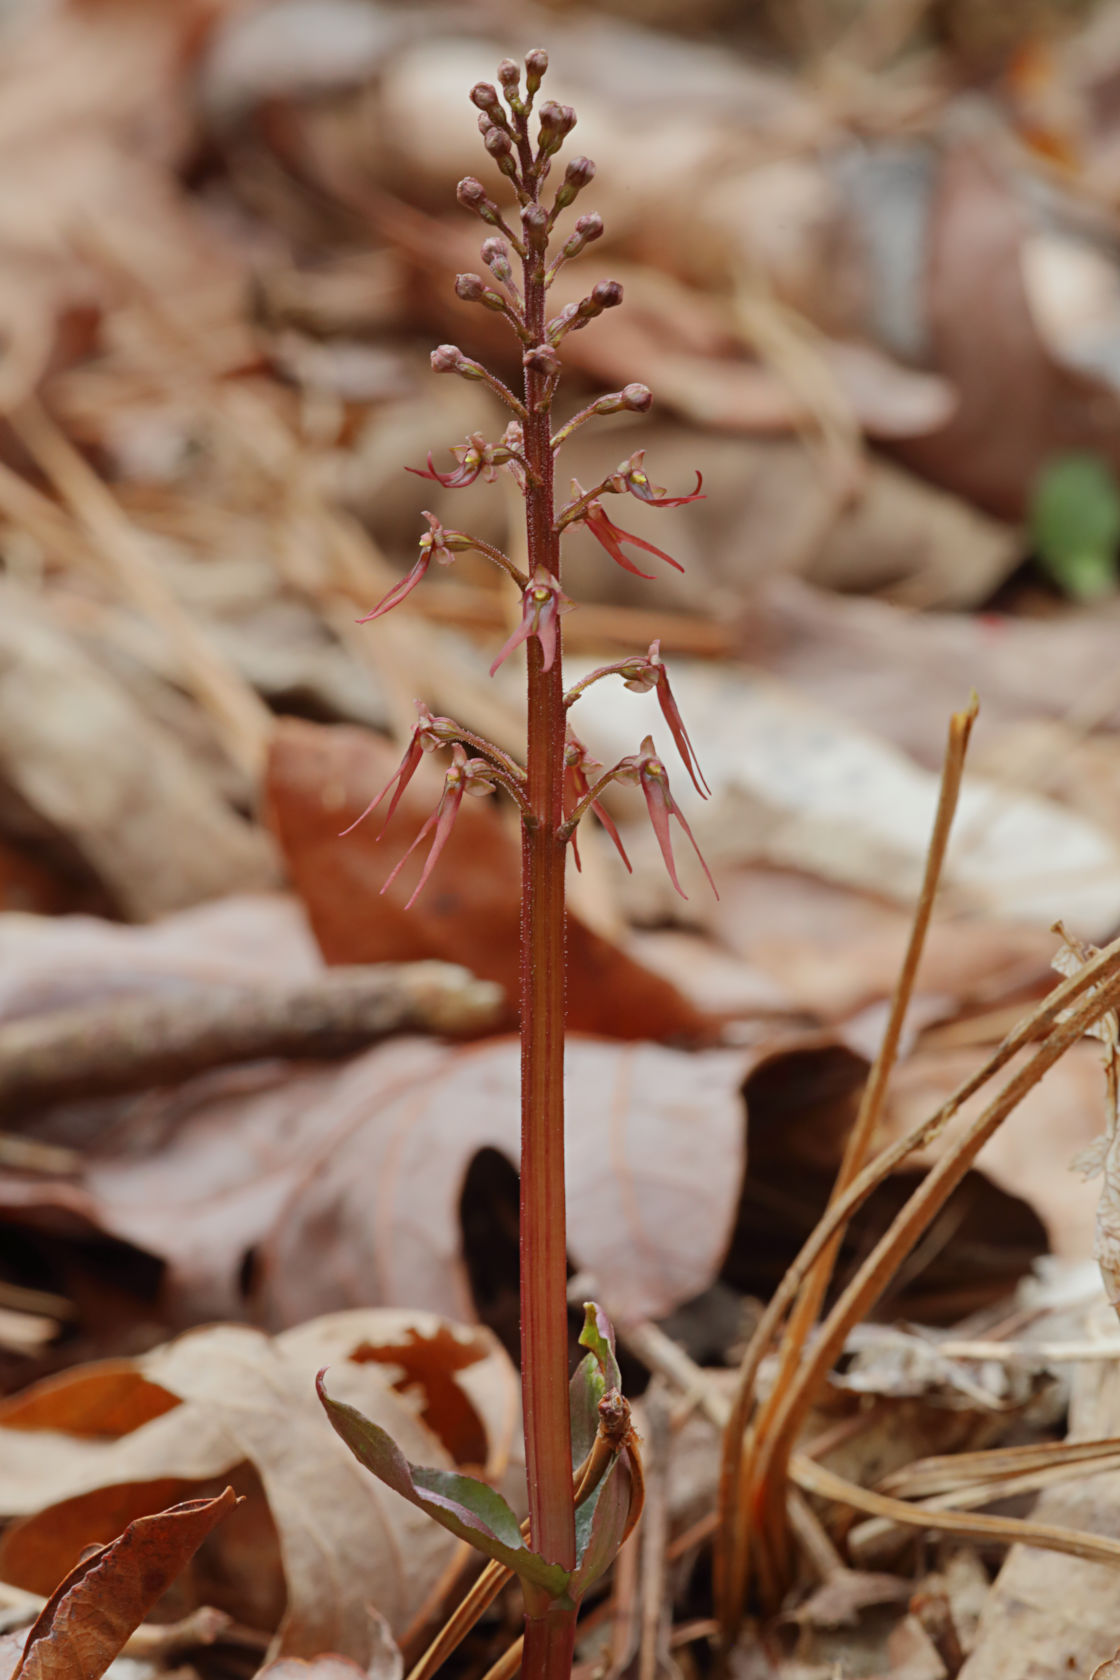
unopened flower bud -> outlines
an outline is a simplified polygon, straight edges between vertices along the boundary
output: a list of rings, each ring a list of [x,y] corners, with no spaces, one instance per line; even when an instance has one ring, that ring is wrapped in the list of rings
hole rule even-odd
[[[512,92],[516,93],[520,78],[520,71],[518,66],[513,60],[506,58],[497,66],[497,76],[507,96]]]
[[[528,371],[535,372],[552,378],[561,371],[562,363],[552,347],[546,343],[530,348],[523,357],[523,367]]]
[[[548,55],[544,49],[533,49],[525,56],[526,80],[526,86],[527,94],[531,97],[537,92],[548,67]]]
[[[546,101],[539,110],[540,129],[538,139],[540,157],[546,159],[559,150],[564,140],[576,124],[576,115],[572,107],[558,104],[554,101]]]
[[[596,401],[594,411],[599,414],[608,414],[626,411],[644,413],[650,408],[652,401],[652,394],[647,386],[637,383],[631,383],[618,392],[608,394]]]
[[[650,409],[653,400],[651,390],[642,383],[633,382],[626,385],[620,394],[626,409],[634,412],[645,413]]]
[[[454,287],[456,294],[462,301],[475,302],[480,302],[486,289],[480,276],[472,273],[460,273],[456,278]]]
[[[487,115],[491,122],[500,127],[504,127],[506,122],[497,91],[493,85],[485,82],[479,82],[470,91],[469,98],[478,109]]]
[[[513,276],[508,247],[501,238],[491,237],[484,241],[480,253],[484,262],[496,279],[503,284],[512,284]]]
[[[538,203],[529,203],[522,209],[521,217],[527,243],[531,248],[542,249],[547,241],[549,218],[548,213],[544,206]]]
[[[496,159],[500,160],[512,151],[512,142],[509,135],[503,130],[490,124],[483,135],[485,148],[490,155]]]
[[[463,354],[458,347],[448,344],[443,344],[431,352],[431,362],[432,370],[436,372],[445,372],[456,371],[463,358]]]
[[[567,166],[564,179],[557,192],[554,210],[561,211],[572,203],[580,191],[592,181],[595,175],[595,165],[588,157],[580,156],[570,161]]]
[[[595,212],[578,217],[574,230],[562,248],[562,255],[566,261],[579,255],[587,244],[600,237],[604,231],[602,218]]]
[[[432,370],[438,373],[453,372],[470,381],[480,381],[486,378],[485,372],[479,364],[464,356],[461,350],[453,345],[445,344],[432,351],[430,359]]]
[[[620,305],[623,300],[623,289],[622,284],[614,280],[598,281],[592,289],[591,296],[598,306],[599,311]]]

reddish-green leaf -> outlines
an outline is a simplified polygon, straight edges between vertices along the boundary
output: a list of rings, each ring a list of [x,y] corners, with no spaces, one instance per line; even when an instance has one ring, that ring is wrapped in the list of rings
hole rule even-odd
[[[576,1512],[577,1567],[572,1576],[570,1594],[577,1603],[614,1560],[625,1535],[630,1510],[631,1490],[628,1454],[625,1449],[616,1455],[595,1492]]]
[[[119,1537],[76,1566],[50,1597],[32,1628],[12,1680],[98,1680],[214,1527],[238,1501],[229,1487],[215,1499],[189,1501],[131,1523]]]
[[[515,1572],[527,1589],[536,1588],[550,1599],[561,1598],[567,1591],[569,1575],[560,1565],[551,1563],[525,1545],[516,1516],[500,1493],[486,1484],[462,1474],[412,1465],[385,1431],[353,1407],[331,1398],[326,1392],[321,1371],[317,1384],[320,1399],[335,1430],[361,1463],[380,1480],[454,1534]]]

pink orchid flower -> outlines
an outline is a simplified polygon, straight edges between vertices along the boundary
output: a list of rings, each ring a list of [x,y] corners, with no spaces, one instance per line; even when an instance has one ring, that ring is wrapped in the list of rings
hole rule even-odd
[[[396,784],[378,839],[384,834],[403,795],[425,753],[435,750],[458,732],[451,719],[434,716],[423,702],[417,701],[418,720],[413,729],[400,764],[389,781],[353,822],[340,833],[340,838],[348,835],[373,813]]]
[[[568,819],[587,795],[596,776],[604,767],[592,757],[584,746],[569,729],[565,751],[563,801],[564,816]],[[626,852],[616,825],[608,812],[596,799],[590,806],[612,840],[627,870],[632,873],[632,866]],[[571,837],[574,859],[577,869],[582,869],[578,846],[577,831],[573,830]]]
[[[677,819],[696,853],[715,896],[719,897],[714,880],[688,824],[670,790],[667,773],[663,763],[656,753],[652,737],[648,736],[642,741],[639,753],[619,765],[619,779],[639,782],[644,794],[651,823],[671,882],[681,898],[687,898],[679,882],[673,855],[669,822],[670,816]]]
[[[482,759],[469,759],[463,747],[457,743],[453,748],[453,761],[445,776],[444,787],[438,804],[388,877],[381,889],[382,895],[388,889],[413,852],[434,828],[433,839],[418,882],[403,908],[410,909],[425,885],[451,833],[464,796],[468,793],[481,795],[490,792],[493,784],[491,767]]]
[[[654,545],[616,525],[606,513],[599,499],[590,502],[588,508],[578,517],[617,563],[632,574],[648,580],[653,578],[654,574],[644,572],[623,553],[621,543],[626,542],[665,561],[679,571],[684,571],[684,567],[669,555]]]
[[[702,489],[702,475],[698,470],[696,476],[696,489],[692,493],[682,496],[669,496],[665,489],[653,485],[646,474],[643,466],[646,450],[637,450],[626,462],[620,465],[610,482],[612,489],[628,492],[651,506],[662,508],[685,505],[698,499],[706,499]]]
[[[663,715],[671,732],[681,758],[697,792],[703,797],[710,797],[711,790],[699,768],[696,755],[671,689],[667,670],[660,657],[660,639],[651,642],[646,659],[632,661],[621,669],[625,688],[635,692],[647,692],[654,688]]]
[[[499,666],[518,645],[534,637],[538,640],[544,657],[542,670],[549,671],[556,657],[559,618],[574,605],[563,593],[557,580],[543,568],[538,568],[524,590],[521,622],[510,636],[490,667],[490,676],[494,675]]]
[[[471,549],[475,546],[472,540],[462,532],[446,530],[429,510],[423,510],[423,516],[428,520],[429,530],[419,539],[420,556],[410,572],[394,586],[376,607],[356,621],[361,624],[373,621],[399,605],[424,578],[433,560],[443,565],[452,564],[455,553]]]

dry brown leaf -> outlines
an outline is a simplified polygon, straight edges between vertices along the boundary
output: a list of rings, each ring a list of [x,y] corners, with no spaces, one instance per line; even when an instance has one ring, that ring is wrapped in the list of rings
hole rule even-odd
[[[950,150],[942,166],[929,235],[928,302],[935,366],[956,388],[959,404],[950,421],[927,437],[899,445],[901,456],[925,475],[1005,518],[1021,518],[1034,480],[1049,457],[1067,450],[1095,449],[1116,461],[1120,426],[1120,399],[1108,383],[1059,364],[1046,348],[1030,311],[1021,262],[1027,220],[999,167],[975,143],[963,143]]]
[[[281,1323],[300,1319],[324,1301],[351,1302],[357,1297],[412,1303],[462,1318],[472,1313],[471,1287],[458,1239],[460,1202],[468,1169],[477,1152],[493,1148],[515,1163],[519,1152],[519,1048],[512,1039],[454,1052],[418,1042],[394,1044],[356,1061],[319,1123],[331,1128],[332,1142],[298,1184],[261,1251],[263,1301]],[[619,1045],[573,1037],[567,1056],[569,1245],[574,1263],[595,1275],[620,1318],[658,1318],[707,1287],[718,1270],[737,1206],[744,1155],[742,1082],[755,1057],[751,1052],[712,1051],[689,1055],[652,1045]],[[303,1259],[311,1241],[320,1256],[313,1276]],[[329,1249],[320,1233],[333,1233]]]
[[[405,1631],[451,1557],[455,1541],[361,1471],[327,1425],[314,1394],[314,1372],[329,1363],[334,1389],[390,1430],[410,1458],[439,1466],[455,1462],[448,1447],[465,1443],[501,1476],[509,1459],[517,1411],[517,1376],[491,1335],[482,1329],[457,1329],[425,1314],[362,1312],[334,1315],[272,1340],[239,1325],[196,1331],[127,1365],[82,1370],[31,1389],[0,1415],[0,1510],[19,1517],[0,1543],[0,1576],[33,1592],[47,1589],[124,1509],[130,1518],[158,1503],[157,1490],[208,1482],[248,1463],[258,1478],[230,1525],[228,1548],[210,1568],[210,1579],[221,1581],[232,1614],[259,1627],[273,1602],[258,1578],[269,1580],[278,1541],[287,1604],[278,1636],[281,1653],[306,1657],[333,1650],[366,1664],[383,1644],[366,1608],[373,1602],[396,1635]],[[76,1436],[63,1431],[85,1403],[100,1432]],[[134,1427],[111,1435],[104,1405],[111,1395],[114,1417]]]
[[[269,886],[274,870],[264,837],[226,805],[168,732],[138,710],[125,691],[17,591],[7,587],[0,616],[0,781],[28,820],[37,825],[33,836],[64,841],[124,916],[141,919],[227,892]]]
[[[1051,1680],[1056,1673],[1089,1674],[1115,1646],[1117,1625],[1120,1621],[1120,1577],[1114,1569],[1068,1556],[1017,1546],[1010,1551],[988,1595],[980,1617],[975,1646],[961,1670],[959,1680]],[[1031,1517],[1053,1525],[1113,1536],[1116,1502],[1120,1494],[1120,1472],[1099,1473],[1042,1491]],[[1113,1434],[1120,1419],[1120,1390],[1115,1364],[1076,1367],[1071,1404],[1069,1440],[1085,1440]]]
[[[116,1539],[79,1563],[57,1587],[30,1631],[12,1680],[72,1680],[77,1673],[85,1680],[99,1680],[134,1631],[187,1564],[216,1524],[229,1514],[237,1500],[229,1487],[217,1498],[187,1502],[136,1520]]]

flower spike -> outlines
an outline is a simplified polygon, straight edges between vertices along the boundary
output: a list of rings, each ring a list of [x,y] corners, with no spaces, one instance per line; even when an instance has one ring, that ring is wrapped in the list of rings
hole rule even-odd
[[[626,542],[665,561],[682,573],[685,567],[659,548],[617,526],[607,515],[600,501],[596,498],[579,517],[616,563],[633,574],[648,580],[655,575],[643,571],[624,554],[620,545]]]
[[[429,529],[420,539],[420,556],[409,573],[395,585],[377,606],[358,620],[360,624],[371,622],[399,605],[424,578],[433,560],[445,565],[451,564],[455,553],[475,548],[475,542],[462,532],[446,530],[429,510],[423,510],[423,515],[428,521]]]
[[[573,604],[563,593],[556,578],[539,567],[523,592],[523,608],[521,622],[511,635],[490,667],[490,676],[494,675],[498,667],[518,645],[534,637],[538,640],[544,656],[543,670],[549,671],[556,657],[559,619]]]
[[[393,882],[412,853],[434,828],[434,836],[418,882],[403,909],[410,909],[426,883],[449,837],[465,794],[488,792],[493,784],[491,767],[482,759],[468,759],[464,747],[455,743],[452,763],[445,775],[444,787],[437,808],[428,818],[381,888],[382,895]]]
[[[604,768],[592,756],[569,728],[565,747],[563,801],[565,820],[570,819],[573,813],[590,792],[592,775]],[[632,873],[632,867],[616,825],[609,813],[598,800],[593,800],[590,806],[612,840],[628,872]],[[572,830],[571,839],[574,860],[578,869],[582,868],[578,847],[578,827]]]
[[[644,794],[651,823],[673,886],[683,899],[687,897],[680,885],[673,856],[669,823],[670,816],[676,817],[696,853],[717,899],[719,895],[710,871],[688,824],[671,793],[664,764],[656,753],[652,738],[648,736],[642,741],[639,754],[624,762],[624,779],[637,779]]]
[[[648,654],[644,659],[627,662],[620,667],[625,687],[634,692],[647,692],[654,688],[663,715],[670,730],[682,761],[700,797],[710,797],[711,790],[700,770],[694,749],[669,684],[668,671],[660,657],[660,638],[650,644]]]
[[[423,702],[417,701],[418,720],[413,729],[403,757],[399,766],[385,786],[350,825],[340,833],[340,838],[347,836],[373,812],[396,784],[378,839],[383,836],[402,797],[425,753],[435,750],[447,741],[455,739],[456,727],[451,719],[434,716]]]

